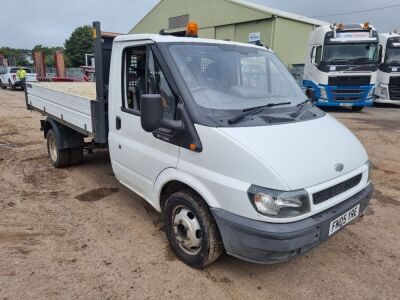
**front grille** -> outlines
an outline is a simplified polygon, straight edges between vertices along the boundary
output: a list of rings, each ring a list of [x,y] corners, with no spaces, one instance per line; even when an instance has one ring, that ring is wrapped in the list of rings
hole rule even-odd
[[[390,85],[400,85],[400,76],[391,76],[389,82]]]
[[[346,181],[326,189],[321,191],[314,194],[313,195],[313,203],[315,204],[319,204],[330,199],[343,193],[353,188],[358,185],[361,181],[362,177],[362,173]]]
[[[364,93],[366,93],[361,89],[348,89],[344,88],[340,87],[342,88],[334,88],[331,90],[332,96],[334,101],[361,101]]]
[[[400,84],[398,85],[389,85],[389,91],[390,99],[393,100],[400,100]]]
[[[366,85],[370,85],[371,80],[371,76],[337,76],[333,77],[329,77],[328,84],[328,85],[333,86],[355,86]]]

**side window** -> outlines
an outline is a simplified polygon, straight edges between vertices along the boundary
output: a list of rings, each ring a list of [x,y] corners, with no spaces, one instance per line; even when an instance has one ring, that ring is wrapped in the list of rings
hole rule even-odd
[[[315,60],[315,64],[318,65],[322,62],[322,46],[318,46],[317,48],[316,46],[316,53]]]
[[[172,91],[160,66],[154,54],[150,50],[149,54],[149,58],[148,75],[147,82],[150,94],[160,94],[162,98],[163,103],[163,107],[164,117],[171,120],[175,119],[176,105],[176,98]]]
[[[136,47],[125,50],[124,55],[123,78],[124,76],[123,85],[123,102],[124,100],[123,106],[125,109],[129,109],[140,113],[140,103],[141,95],[146,94],[146,46],[142,46],[140,47]]]

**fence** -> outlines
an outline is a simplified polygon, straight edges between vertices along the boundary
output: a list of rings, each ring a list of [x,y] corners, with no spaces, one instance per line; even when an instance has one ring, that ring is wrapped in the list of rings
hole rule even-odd
[[[83,80],[83,75],[84,75],[81,69],[79,68],[66,68],[66,76],[67,78],[71,78]],[[56,69],[53,67],[47,67],[46,70],[46,74],[48,78],[56,77]]]

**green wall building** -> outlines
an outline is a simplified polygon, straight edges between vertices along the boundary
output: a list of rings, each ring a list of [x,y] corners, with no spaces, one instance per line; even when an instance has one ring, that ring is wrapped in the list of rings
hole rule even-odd
[[[250,35],[254,38],[259,38],[261,43],[274,50],[281,59],[287,66],[297,64],[304,64],[305,55],[310,32],[317,27],[327,23],[322,21],[270,8],[250,2],[241,0],[162,0],[128,33],[158,33],[162,28],[172,33],[185,33],[187,22],[193,21],[199,24],[199,37],[235,41],[248,43]]]

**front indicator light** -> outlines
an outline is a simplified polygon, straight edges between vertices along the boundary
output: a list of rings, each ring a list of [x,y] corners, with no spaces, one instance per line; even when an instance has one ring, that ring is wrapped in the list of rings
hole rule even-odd
[[[283,218],[299,216],[310,211],[310,203],[308,193],[304,190],[287,192],[274,190],[252,185],[248,191],[249,198],[255,208],[259,213],[270,217]]]

